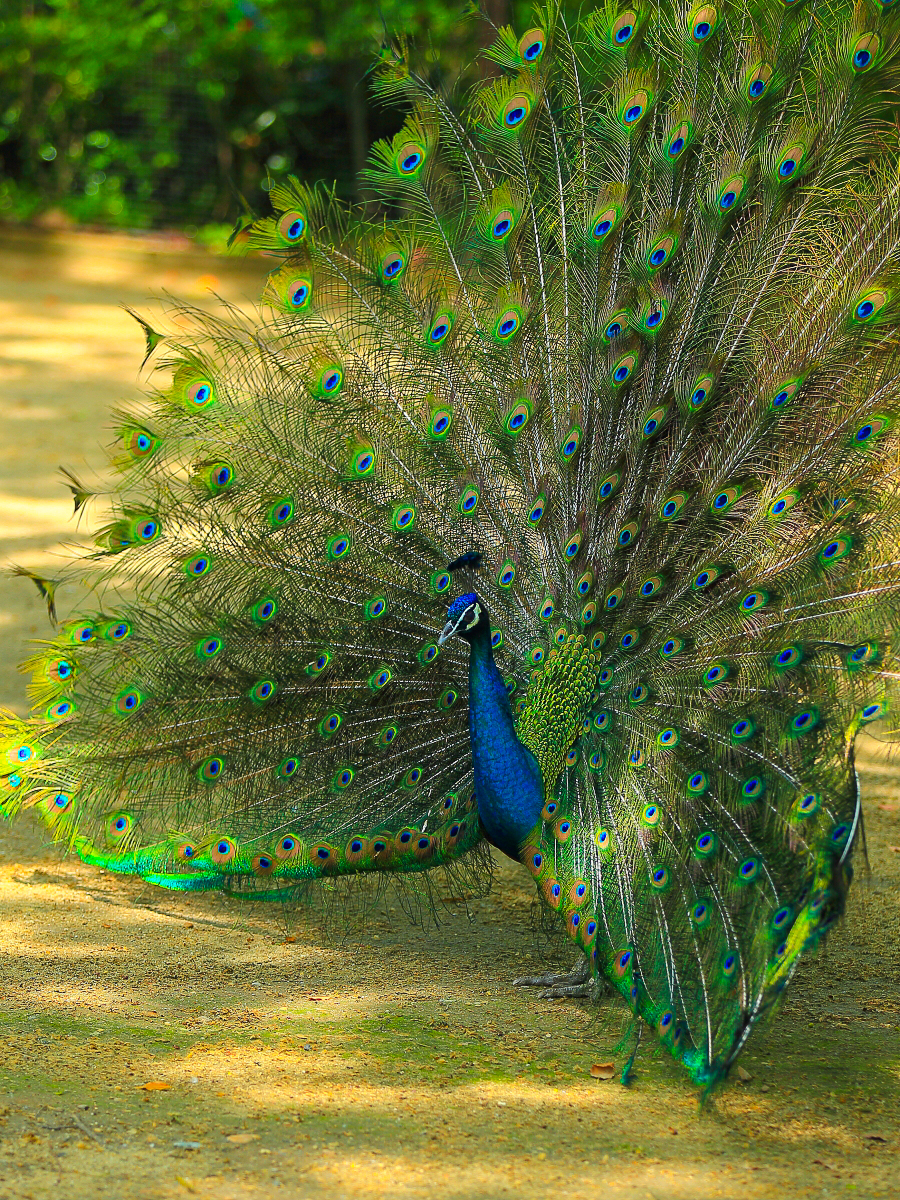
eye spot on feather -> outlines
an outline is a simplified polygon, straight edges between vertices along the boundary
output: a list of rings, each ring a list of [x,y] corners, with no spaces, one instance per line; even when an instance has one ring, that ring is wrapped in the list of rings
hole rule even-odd
[[[120,641],[128,637],[131,632],[131,626],[126,622],[113,622],[107,628],[104,635],[108,640],[115,641]]]
[[[594,837],[594,843],[597,849],[603,854],[609,853],[612,848],[612,837],[609,831],[603,827],[596,830]]]
[[[605,632],[599,631],[591,636],[591,649],[595,652],[601,649],[606,641],[606,636]]]
[[[695,796],[702,795],[709,788],[709,779],[705,772],[701,771],[696,771],[688,778],[686,786],[689,794]]]
[[[640,634],[638,629],[632,629],[625,632],[620,639],[620,645],[623,650],[629,650],[635,647],[639,640]]]
[[[751,883],[757,879],[760,871],[760,865],[759,860],[753,857],[749,857],[740,863],[737,874],[738,882],[744,884]]]
[[[516,404],[509,412],[506,419],[506,428],[507,432],[514,436],[518,435],[524,429],[531,417],[531,406],[529,402],[525,400],[520,400]]]
[[[738,743],[748,740],[754,733],[756,728],[754,722],[748,718],[740,718],[731,726],[731,738],[733,742]]]
[[[648,804],[643,808],[640,818],[641,824],[648,828],[653,828],[658,825],[661,817],[661,809],[655,804]]]
[[[606,687],[613,681],[614,671],[612,667],[605,667],[600,673],[598,677],[598,683],[600,687]]]
[[[402,255],[396,254],[390,254],[383,260],[382,267],[382,277],[387,281],[395,281],[402,273],[405,266],[405,261]]]
[[[764,793],[766,789],[766,782],[761,776],[753,776],[743,782],[741,788],[741,800],[745,802],[758,800]]]
[[[213,756],[206,759],[202,762],[197,770],[197,776],[202,782],[211,783],[217,782],[223,777],[225,770],[225,759],[221,756]]]
[[[752,102],[761,98],[767,90],[772,76],[772,67],[767,63],[758,63],[750,69],[745,77],[746,82],[745,93],[748,99]]]
[[[629,971],[633,966],[632,960],[633,956],[632,951],[628,948],[623,948],[614,955],[613,962],[613,969],[618,978],[624,978]]]
[[[717,852],[718,844],[716,836],[713,832],[709,831],[700,834],[695,841],[694,850],[696,857],[703,859],[710,857]]]
[[[281,779],[289,779],[296,774],[299,768],[299,761],[295,756],[291,756],[282,760],[275,771],[276,776]]]
[[[107,823],[107,835],[109,839],[115,841],[120,840],[126,836],[131,829],[133,824],[133,819],[129,813],[120,812],[112,814]]]
[[[862,74],[871,69],[876,60],[880,44],[880,38],[873,32],[867,32],[857,39],[852,48],[851,66],[856,74]]]
[[[144,703],[144,698],[140,691],[135,688],[131,688],[120,693],[115,702],[115,709],[121,715],[127,715],[136,711]]]
[[[675,656],[683,649],[684,643],[682,639],[673,637],[666,640],[659,649],[660,656],[666,658],[670,658]]]
[[[530,114],[531,104],[529,97],[523,93],[517,93],[507,102],[502,111],[501,118],[503,126],[509,130],[515,130],[522,126]]]
[[[479,501],[479,489],[473,485],[463,490],[458,501],[457,508],[461,515],[470,516],[474,514],[477,508]]]
[[[257,624],[265,624],[275,616],[278,607],[275,601],[269,597],[264,597],[253,606],[250,611],[251,619]]]
[[[198,380],[188,385],[185,391],[186,398],[192,407],[200,409],[207,407],[214,401],[215,395],[212,385],[209,380]]]
[[[678,744],[680,740],[680,736],[677,730],[673,727],[669,727],[664,729],[658,734],[656,739],[657,745],[665,749],[672,748]]]
[[[372,674],[369,678],[369,686],[371,690],[378,691],[382,689],[389,683],[393,676],[390,668],[384,667]]]
[[[619,15],[610,28],[610,42],[618,48],[625,48],[633,39],[637,26],[637,15],[631,10]]]
[[[210,852],[210,856],[215,863],[219,865],[225,865],[233,860],[236,854],[237,849],[235,844],[229,838],[221,838],[215,845]]]
[[[302,239],[306,231],[307,223],[304,214],[298,211],[292,210],[281,215],[277,223],[276,229],[281,238],[289,243],[294,243]]]
[[[851,551],[853,544],[852,538],[848,536],[838,538],[826,544],[820,552],[818,557],[823,566],[829,566],[845,557]]]
[[[330,665],[332,658],[330,651],[324,650],[319,653],[315,659],[306,666],[305,673],[310,676],[314,677],[320,674]]]
[[[498,628],[496,628],[491,630],[491,644],[492,648],[496,649],[500,647],[504,644],[504,639],[502,631]]]
[[[553,598],[548,596],[544,599],[539,612],[540,619],[543,621],[548,621],[552,619],[555,609]]]
[[[196,650],[197,655],[202,659],[209,659],[213,658],[221,652],[224,647],[224,640],[218,636],[215,635],[202,639],[197,643]]]
[[[685,121],[669,133],[666,143],[666,156],[670,163],[674,164],[683,153],[692,138],[693,128],[691,122]]]
[[[292,519],[294,515],[294,504],[292,499],[288,497],[284,497],[273,504],[268,512],[268,520],[269,524],[273,529],[282,527],[288,524]]]
[[[558,842],[563,843],[569,840],[572,832],[572,823],[568,819],[564,819],[557,822],[553,831],[555,837]]]

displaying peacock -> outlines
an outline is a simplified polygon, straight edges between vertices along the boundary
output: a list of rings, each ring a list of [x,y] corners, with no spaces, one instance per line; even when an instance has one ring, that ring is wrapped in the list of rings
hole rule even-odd
[[[375,217],[290,180],[272,188],[275,213],[251,227],[251,245],[276,259],[259,323],[194,313],[191,334],[150,346],[167,382],[119,421],[113,513],[71,575],[89,580],[88,600],[32,658],[34,719],[4,721],[5,809],[33,808],[83,860],[176,889],[246,886],[279,893],[322,875],[421,872],[470,854],[485,839],[525,866],[581,953],[560,994],[611,986],[702,1085],[719,1082],[798,964],[842,911],[861,816],[853,743],[862,724],[880,728],[897,681],[900,363],[900,216],[895,109],[900,43],[892,0],[604,5],[569,26],[557,6],[539,10],[523,37],[501,28],[489,54],[495,74],[455,97],[430,88],[401,40],[384,47],[374,87],[409,113],[397,137],[374,145],[365,184],[385,201]]]

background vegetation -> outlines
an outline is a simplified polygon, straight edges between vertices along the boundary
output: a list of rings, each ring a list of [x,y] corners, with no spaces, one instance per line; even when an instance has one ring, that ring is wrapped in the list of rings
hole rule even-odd
[[[78,222],[136,228],[179,227],[192,234],[209,223],[232,223],[240,211],[242,196],[253,211],[263,210],[270,179],[288,173],[335,182],[340,195],[354,198],[355,178],[372,140],[398,129],[402,115],[373,105],[366,75],[387,28],[411,33],[433,75],[454,75],[490,36],[490,25],[456,0],[7,0],[0,8],[0,220],[28,220],[51,209]],[[496,24],[508,23],[523,4],[516,0],[490,0],[482,6]]]

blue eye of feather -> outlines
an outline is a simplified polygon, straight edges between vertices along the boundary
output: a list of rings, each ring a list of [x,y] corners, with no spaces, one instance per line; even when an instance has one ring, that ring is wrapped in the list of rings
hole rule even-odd
[[[145,540],[150,540],[155,534],[157,530],[157,524],[151,520],[149,520],[144,522],[139,526],[138,531],[139,536]]]
[[[502,238],[508,233],[511,227],[511,222],[506,218],[501,218],[494,226],[492,231],[494,238]]]
[[[211,393],[211,389],[209,385],[203,383],[196,391],[193,396],[193,402],[199,406],[205,403],[210,399]]]
[[[208,564],[208,559],[201,557],[194,560],[191,564],[190,568],[192,573],[196,575],[202,575],[207,570]]]
[[[665,262],[667,254],[665,248],[659,248],[650,255],[650,263],[655,266],[661,265]]]
[[[783,499],[779,499],[771,506],[771,512],[776,515],[780,514],[786,506],[786,501]]]
[[[440,342],[446,335],[449,331],[449,327],[444,321],[432,328],[430,335],[431,341],[435,343]]]
[[[784,178],[790,177],[796,169],[796,162],[794,159],[788,158],[781,163],[779,167],[779,175]]]
[[[608,218],[597,223],[593,231],[593,236],[598,239],[604,237],[610,230],[612,226],[612,222]]]
[[[539,57],[543,49],[543,43],[538,39],[531,43],[525,50],[522,57],[528,62],[532,62]]]
[[[871,55],[869,51],[865,49],[859,49],[854,56],[854,65],[858,68],[862,68],[868,65],[871,60]]]
[[[875,306],[873,302],[869,300],[865,300],[856,307],[856,317],[863,320],[871,316],[875,309]]]
[[[403,267],[403,258],[397,257],[387,262],[383,269],[384,277],[389,279],[394,277]]]
[[[694,28],[694,38],[699,41],[704,40],[709,34],[711,30],[710,22],[700,21]]]
[[[840,544],[837,542],[831,542],[822,552],[822,557],[828,559],[834,556],[840,548]]]
[[[523,105],[518,105],[506,112],[505,119],[505,123],[510,127],[514,127],[522,122],[526,115],[526,111]]]
[[[514,317],[509,317],[500,324],[498,332],[504,337],[508,336],[518,327],[518,319]]]
[[[639,119],[643,112],[643,106],[636,104],[629,107],[624,116],[625,123],[633,123]]]
[[[683,149],[685,144],[685,139],[679,135],[671,142],[668,148],[668,153],[670,157],[677,157]]]
[[[625,365],[621,365],[614,373],[614,379],[618,382],[623,382],[628,378],[629,372],[629,368]]]
[[[291,297],[291,304],[297,307],[301,307],[305,302],[309,295],[309,287],[305,284],[301,284],[293,293]]]
[[[724,210],[730,209],[734,204],[737,198],[735,191],[729,190],[722,195],[719,202],[719,206]]]
[[[216,483],[220,486],[225,486],[230,481],[232,472],[229,466],[223,466],[216,475]]]
[[[292,240],[297,240],[302,234],[306,225],[301,218],[297,218],[289,227],[287,233],[288,238]]]
[[[662,321],[662,313],[659,311],[654,311],[648,315],[645,321],[645,326],[648,328],[654,328]]]
[[[410,173],[418,167],[422,161],[422,155],[418,152],[413,152],[402,161],[401,168],[404,173]]]
[[[615,38],[616,42],[620,45],[626,44],[633,34],[633,25],[627,24],[621,27],[616,31]]]
[[[325,391],[332,391],[341,383],[341,373],[335,370],[328,373],[323,380],[323,387]]]
[[[766,81],[761,78],[756,78],[751,83],[748,90],[753,97],[757,98],[763,94],[766,88]]]

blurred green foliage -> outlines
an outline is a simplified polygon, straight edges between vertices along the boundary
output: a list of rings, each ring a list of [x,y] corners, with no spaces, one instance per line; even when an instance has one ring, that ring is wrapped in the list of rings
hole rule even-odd
[[[465,16],[464,0],[171,0],[5,0],[0,9],[0,219],[26,219],[48,209],[62,210],[77,221],[133,227],[194,226],[234,221],[243,196],[253,211],[264,211],[269,180],[285,173],[336,182],[339,194],[355,197],[355,177],[372,139],[396,131],[403,115],[372,106],[366,76],[387,28],[412,34],[431,71],[454,75],[486,36],[486,24]],[[488,7],[495,19],[510,20],[510,0],[490,0]]]

